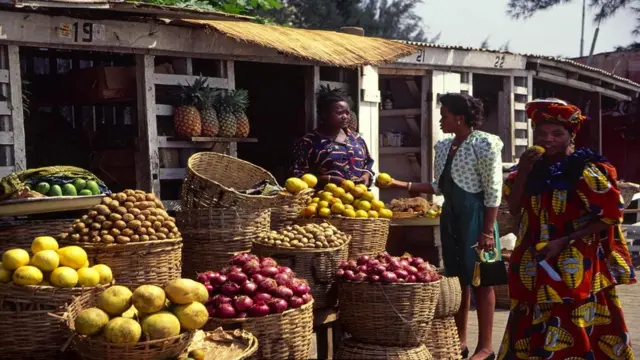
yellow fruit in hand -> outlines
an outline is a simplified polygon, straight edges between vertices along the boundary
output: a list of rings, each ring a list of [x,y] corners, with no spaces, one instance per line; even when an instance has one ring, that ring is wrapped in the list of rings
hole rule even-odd
[[[385,203],[379,200],[373,200],[371,203],[371,209],[379,212],[380,210],[385,208]]]
[[[548,244],[548,242],[541,242],[537,244],[536,245],[535,247],[536,251],[539,251],[545,248]]]
[[[366,191],[362,196],[362,200],[365,200],[370,202],[374,200],[375,198],[374,194],[370,191]]]
[[[305,217],[311,217],[315,215],[316,215],[318,206],[313,205],[309,205],[303,209],[301,213],[302,216]]]
[[[338,187],[337,186],[337,185],[332,183],[329,183],[325,185],[324,190],[328,192],[333,192],[331,191]]]
[[[88,268],[82,268],[77,271],[78,279],[78,284],[83,287],[93,287],[99,284],[100,280],[100,274],[96,270],[86,267]]]
[[[113,281],[113,277],[111,269],[106,265],[102,264],[98,264],[91,267],[99,273],[100,277],[100,281],[99,283],[103,285],[109,284]]]
[[[53,250],[43,250],[38,252],[32,257],[31,262],[32,265],[37,267],[42,271],[49,272],[55,270],[59,265],[60,260],[58,254]]]
[[[387,209],[381,209],[379,212],[380,217],[382,218],[389,219],[393,217],[393,213],[391,210]]]
[[[33,255],[43,250],[51,250],[56,251],[60,248],[57,242],[53,237],[47,236],[42,236],[40,237],[36,237],[32,243],[31,248]]]
[[[318,207],[319,209],[328,208],[330,207],[330,205],[328,201],[321,201],[318,203]]]
[[[37,267],[26,265],[28,266],[23,266],[15,270],[12,277],[14,283],[18,285],[37,285],[41,283],[43,279],[43,274]]]
[[[354,202],[354,196],[350,193],[346,193],[340,197],[341,201],[345,204],[350,204]]]
[[[377,178],[376,180],[376,184],[383,186],[387,186],[392,182],[392,178],[389,174],[385,173],[380,173]]]
[[[368,218],[368,214],[367,211],[363,210],[357,210],[355,216],[357,218]]]
[[[63,266],[56,269],[52,272],[50,276],[50,280],[53,285],[57,287],[65,288],[69,288],[73,287],[77,285],[79,280],[78,273],[72,268]]]
[[[327,207],[319,209],[318,214],[319,216],[327,218],[331,216],[331,209]]]
[[[332,194],[336,197],[338,197],[338,198],[345,194],[347,194],[346,193],[345,189],[341,188],[342,187],[338,187],[332,190]]]
[[[80,269],[88,261],[88,257],[84,249],[78,246],[69,246],[61,248],[57,251],[60,258],[60,265],[70,267],[74,269]]]
[[[309,186],[308,184],[302,180],[298,178],[288,178],[285,183],[285,187],[287,191],[293,194],[297,194],[302,191],[310,187]]]
[[[312,174],[304,174],[301,178],[308,186],[308,187],[312,188],[316,186],[318,182],[318,181],[317,177]]]
[[[336,214],[338,215],[343,213],[345,209],[344,205],[340,203],[336,203],[332,205],[331,209],[331,213]]]
[[[29,254],[26,250],[20,249],[12,249],[3,253],[2,258],[3,267],[7,270],[12,271],[18,269],[18,268],[29,264],[30,259],[29,258]]]
[[[320,201],[329,201],[333,198],[333,194],[330,192],[321,192],[323,193],[319,195]]]
[[[350,180],[344,180],[341,184],[341,186],[344,190],[349,191],[351,191],[355,186],[354,182]]]
[[[378,212],[373,210],[369,210],[367,213],[369,218],[378,218],[379,216]]]
[[[542,154],[544,154],[546,150],[544,147],[538,145],[534,145],[529,148],[530,150],[533,149]]]
[[[11,281],[12,281],[12,272],[8,270],[3,267],[1,261],[0,264],[0,283],[7,283]]]
[[[369,201],[363,200],[361,201],[360,201],[357,208],[360,210],[369,211],[371,208],[371,204]]]
[[[345,217],[353,218],[356,217],[356,213],[354,209],[352,208],[348,208],[350,209],[345,209],[342,214]]]

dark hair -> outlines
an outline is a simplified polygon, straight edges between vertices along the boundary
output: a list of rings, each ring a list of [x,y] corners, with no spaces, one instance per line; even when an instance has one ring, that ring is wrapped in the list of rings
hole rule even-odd
[[[442,106],[446,107],[449,112],[457,116],[463,116],[466,124],[470,127],[477,128],[482,125],[484,117],[484,107],[482,101],[464,93],[448,93],[440,96],[439,101]]]
[[[318,119],[322,119],[324,115],[331,111],[331,107],[336,103],[341,102],[348,102],[347,97],[340,92],[335,90],[325,91],[319,93],[317,97],[317,111]]]

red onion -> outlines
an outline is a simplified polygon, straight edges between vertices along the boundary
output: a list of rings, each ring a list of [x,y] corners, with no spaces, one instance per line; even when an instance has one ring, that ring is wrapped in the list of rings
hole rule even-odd
[[[234,305],[237,310],[241,312],[245,312],[249,310],[254,304],[253,300],[247,296],[242,295],[244,296],[239,296],[234,299]]]
[[[422,264],[418,264],[416,267],[419,272],[421,272],[426,271],[431,269],[427,263],[420,263]]]
[[[402,268],[402,266],[399,260],[395,259],[394,259],[389,262],[388,269],[390,271],[394,271]]]
[[[230,265],[233,265],[244,266],[246,262],[250,261],[250,255],[247,253],[241,253],[233,256],[229,262]]]
[[[209,283],[209,278],[207,274],[202,273],[198,275],[197,280],[199,282],[203,284],[205,284]]]
[[[280,273],[276,275],[274,277],[279,286],[280,285],[290,286],[292,281],[291,277],[288,274],[284,273]]]
[[[253,275],[259,273],[261,268],[259,262],[255,260],[252,260],[244,264],[243,268],[243,272],[249,275]]]
[[[236,311],[232,305],[230,304],[223,304],[217,308],[215,312],[215,316],[219,318],[234,318],[236,315]]]
[[[370,259],[366,264],[369,269],[371,269],[375,268],[380,265],[381,265],[380,261],[376,259]]]
[[[293,284],[292,290],[296,296],[301,296],[310,292],[311,290],[310,286],[304,281],[296,279]]]
[[[239,312],[238,314],[237,312],[236,318],[247,318],[248,316],[249,315],[245,312]]]
[[[419,265],[424,263],[426,261],[420,257],[415,257],[411,260],[410,264],[415,267],[417,267]]]
[[[376,256],[376,260],[377,259],[381,261],[386,260],[384,261],[389,261],[392,257],[390,256],[388,252],[385,251]]]
[[[341,269],[345,269],[348,264],[347,261],[341,261],[340,265],[339,263],[339,268]]]
[[[221,286],[221,292],[226,295],[231,296],[236,295],[240,290],[240,286],[234,282],[228,281]]]
[[[209,305],[207,305],[206,308],[210,318],[215,316],[215,309],[216,309],[215,305],[211,304]]]
[[[313,300],[313,296],[312,298],[311,294],[308,293],[301,296],[301,297],[305,304],[306,304]]]
[[[255,283],[251,281],[246,281],[242,286],[242,293],[246,295],[254,295],[258,288],[258,285]]]
[[[345,270],[344,274],[344,278],[348,281],[353,281],[355,276],[354,272],[351,270]]]
[[[294,274],[293,270],[289,267],[285,266],[279,266],[277,267],[280,273],[292,275]]]
[[[416,267],[412,266],[409,266],[404,269],[411,275],[416,275],[418,273],[418,269]]]
[[[275,267],[277,266],[277,262],[273,259],[268,257],[261,259],[261,266],[264,267]]]
[[[421,272],[416,275],[417,281],[423,283],[427,283],[432,281],[432,277],[429,273],[425,272]]]
[[[216,307],[218,307],[224,304],[230,304],[232,303],[232,299],[230,297],[220,294],[218,294],[212,298],[213,302],[214,303]]]
[[[369,256],[365,255],[361,255],[357,260],[357,265],[365,265],[370,260]]]
[[[210,284],[208,283],[204,285],[210,295],[214,290],[214,287]]]
[[[267,305],[263,302],[256,302],[251,308],[248,313],[250,317],[263,317],[269,315],[270,311],[270,309],[268,305]]]
[[[375,275],[369,275],[369,280],[372,282],[376,282],[380,281],[380,277],[381,276],[373,274]]]
[[[356,261],[354,260],[349,260],[347,263],[347,264],[344,269],[347,270],[356,271],[357,267],[358,266]]]
[[[248,279],[247,275],[245,273],[241,272],[233,272],[228,275],[228,279],[233,282],[239,285],[241,285],[245,283]]]
[[[227,276],[219,273],[212,273],[209,277],[210,283],[213,285],[218,286],[222,286],[227,280]]]
[[[275,280],[270,278],[266,278],[266,279],[259,283],[259,289],[269,293],[273,291],[277,288],[278,284]]]
[[[374,274],[380,275],[388,270],[387,269],[384,265],[379,265],[373,269],[371,269],[371,272]]]
[[[263,266],[260,273],[264,276],[267,277],[273,277],[277,274],[279,273],[277,267],[273,266]]]
[[[356,271],[360,273],[367,273],[368,271],[368,267],[365,265],[362,265],[358,266]]]
[[[381,274],[381,279],[383,283],[392,283],[397,282],[398,278],[396,274],[392,272],[388,271],[385,272]]]
[[[289,299],[289,306],[292,308],[297,308],[303,305],[304,305],[304,301],[301,297],[293,296]]]
[[[275,313],[282,313],[287,310],[288,306],[288,302],[283,299],[280,299],[276,298],[269,302],[269,306],[272,312]]]
[[[263,292],[257,292],[253,299],[256,302],[262,302],[266,303],[272,299],[273,298],[270,294]]]
[[[354,281],[359,282],[366,281],[367,277],[367,274],[361,272],[357,274],[356,274],[354,278]]]
[[[402,269],[399,269],[394,271],[395,275],[400,279],[406,279],[408,276],[409,275],[407,271]]]
[[[408,261],[404,259],[403,259],[399,261],[400,264],[402,269],[406,269],[409,265],[410,267],[409,261]]]
[[[336,277],[341,278],[344,276],[345,272],[343,269],[338,269],[336,272]]]
[[[233,272],[238,272],[242,270],[240,267],[234,265],[232,266],[226,266],[219,272],[222,274],[227,275]]]
[[[254,274],[253,274],[251,278],[252,278],[253,282],[255,282],[257,284],[261,283],[265,278],[264,276],[258,273]]]
[[[273,294],[280,298],[287,299],[294,295],[294,294],[293,290],[285,286],[279,286],[274,290]]]
[[[406,280],[407,283],[415,283],[417,280],[416,275],[409,275]]]

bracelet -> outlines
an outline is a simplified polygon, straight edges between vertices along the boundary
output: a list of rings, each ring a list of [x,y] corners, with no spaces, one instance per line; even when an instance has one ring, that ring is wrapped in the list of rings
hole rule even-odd
[[[495,240],[493,235],[491,235],[483,232],[480,234],[487,238],[493,239]]]
[[[408,185],[407,189],[409,193],[410,191],[411,193],[412,183],[413,182],[409,182]]]
[[[328,183],[331,183],[331,175],[328,175]]]

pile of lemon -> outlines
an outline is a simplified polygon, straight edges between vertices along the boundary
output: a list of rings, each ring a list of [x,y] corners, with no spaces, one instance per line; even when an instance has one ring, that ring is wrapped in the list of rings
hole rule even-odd
[[[317,185],[318,181],[317,177],[312,174],[304,174],[301,178],[293,177],[287,179],[284,186],[287,191],[292,194],[297,194],[309,188],[313,188]]]
[[[110,284],[113,279],[112,271],[108,266],[101,264],[90,267],[87,254],[80,246],[68,246],[60,248],[54,237],[42,236],[34,240],[31,247],[31,254],[26,250],[19,248],[8,250],[2,254],[2,261],[0,265],[0,283],[7,283],[12,282],[17,285],[30,285],[53,286],[62,288],[83,287],[93,287],[99,284]]]
[[[307,217],[319,216],[326,218],[334,216],[342,216],[352,218],[390,218],[394,215],[391,210],[385,208],[385,204],[381,201],[376,199],[374,195],[365,185],[361,184],[355,185],[351,180],[344,180],[340,186],[331,183],[326,185],[322,191],[317,192],[302,211],[300,216]]]

